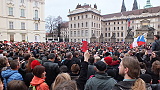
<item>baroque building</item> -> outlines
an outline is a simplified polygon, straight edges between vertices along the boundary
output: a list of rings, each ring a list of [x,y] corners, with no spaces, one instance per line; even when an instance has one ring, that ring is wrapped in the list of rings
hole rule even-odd
[[[35,42],[45,42],[45,32],[46,34],[45,27],[44,10],[45,0],[1,0],[0,7],[0,41],[5,41],[18,42],[22,41]]]
[[[92,6],[87,4],[82,5],[78,4],[75,10],[71,11],[69,11],[69,16],[68,14],[69,20],[69,42],[80,42],[84,40],[88,41],[88,42],[92,41],[90,40],[92,36],[95,36],[96,38],[100,37],[101,33],[101,19],[102,21],[101,11],[97,10],[97,6],[95,3],[94,7],[90,7]]]
[[[75,10],[71,11],[69,9],[69,16],[68,14],[69,20],[69,41],[72,42],[80,42],[83,40],[85,40],[89,42],[94,42],[90,39],[93,38],[95,38],[96,42],[102,42],[98,39],[103,37],[103,42],[111,42],[113,41],[110,39],[115,39],[115,42],[124,42],[126,37],[128,33],[127,31],[130,30],[133,37],[137,36],[139,34],[143,34],[143,30],[139,31],[144,25],[150,28],[154,29],[154,34],[159,34],[160,36],[160,6],[154,7],[153,8],[149,0],[147,0],[147,3],[145,7],[144,5],[144,9],[138,9],[137,2],[137,0],[134,0],[132,11],[126,11],[124,0],[122,2],[121,11],[117,13],[109,14],[105,15],[101,15],[101,12],[97,10],[97,7],[95,3],[94,8],[87,4],[83,5],[78,4]],[[147,23],[141,23],[144,22],[147,21]]]

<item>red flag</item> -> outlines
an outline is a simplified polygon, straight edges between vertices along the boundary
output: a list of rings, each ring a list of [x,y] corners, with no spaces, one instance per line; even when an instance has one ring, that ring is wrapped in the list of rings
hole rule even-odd
[[[84,51],[88,50],[88,42],[86,41],[82,41],[82,48],[81,46],[82,52],[86,52]]]
[[[9,43],[7,42],[9,41],[4,41],[5,44]]]

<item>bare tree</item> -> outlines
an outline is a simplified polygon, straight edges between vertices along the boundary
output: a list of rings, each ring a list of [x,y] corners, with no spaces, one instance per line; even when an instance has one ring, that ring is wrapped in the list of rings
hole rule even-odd
[[[46,28],[48,33],[49,31],[49,34],[52,34],[52,38],[53,40],[53,36],[54,30],[56,30],[58,26],[58,24],[61,24],[62,22],[62,17],[59,16],[55,18],[54,16],[48,16],[45,21],[46,21]]]

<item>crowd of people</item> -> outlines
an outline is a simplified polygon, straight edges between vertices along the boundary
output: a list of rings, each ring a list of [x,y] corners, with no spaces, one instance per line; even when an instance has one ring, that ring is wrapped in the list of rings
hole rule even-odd
[[[0,43],[0,90],[160,90],[160,43],[159,36],[155,34],[154,39],[156,41],[151,44],[147,44],[132,48],[130,48],[130,44],[122,43],[88,43],[88,50],[82,53],[82,43],[70,42],[59,42],[53,43],[49,42],[43,43],[38,42],[32,43],[27,42],[5,43]]]

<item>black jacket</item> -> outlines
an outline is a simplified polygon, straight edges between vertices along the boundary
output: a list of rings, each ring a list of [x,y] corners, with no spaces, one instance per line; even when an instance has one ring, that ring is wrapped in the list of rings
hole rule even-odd
[[[66,65],[68,69],[68,73],[71,73],[71,66],[74,64],[76,64],[76,62],[72,60],[67,60],[63,61],[62,65]]]
[[[79,90],[84,90],[84,87],[86,83],[87,79],[88,63],[89,62],[82,62],[81,64],[81,68],[79,77],[76,81],[78,89]]]
[[[154,40],[156,41],[152,43],[152,51],[159,51],[160,49],[160,40]]]
[[[121,81],[116,84],[115,85],[112,90],[131,90],[131,87],[134,85],[135,81]]]
[[[46,80],[45,80],[49,87],[51,86],[51,85],[54,81],[57,76],[60,72],[58,64],[51,61],[47,61],[43,63],[44,68],[45,66],[46,76]]]

